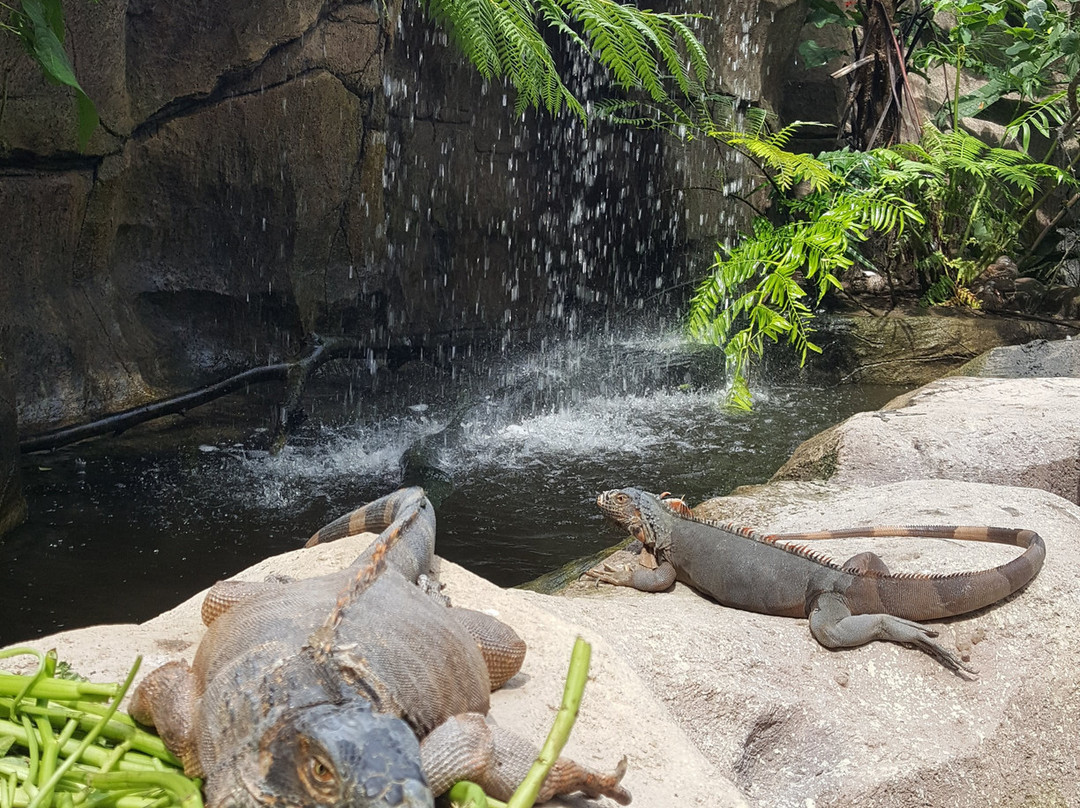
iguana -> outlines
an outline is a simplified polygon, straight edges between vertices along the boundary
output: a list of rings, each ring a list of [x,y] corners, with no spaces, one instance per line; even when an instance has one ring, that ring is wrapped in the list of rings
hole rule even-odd
[[[602,582],[653,592],[669,588],[677,579],[726,606],[772,615],[808,618],[812,635],[827,648],[853,647],[878,639],[912,644],[961,675],[975,671],[932,639],[938,632],[916,622],[946,618],[986,607],[1020,589],[1040,571],[1045,555],[1044,541],[1034,531],[991,527],[870,527],[814,532],[761,535],[747,528],[698,519],[683,502],[631,488],[601,492],[596,501],[602,512],[636,537],[656,562],[634,567],[614,568],[609,565],[587,573]],[[890,573],[882,558],[873,553],[862,553],[841,564],[801,544],[780,543],[859,537],[892,537],[896,536],[943,538],[1000,543],[1024,548],[1023,554],[993,569],[938,575],[915,573]]]
[[[491,796],[507,799],[534,761],[538,750],[510,731],[486,724],[490,692],[512,677],[522,665],[526,647],[514,631],[491,616],[450,606],[416,584],[431,568],[436,516],[422,489],[401,489],[337,520],[316,533],[308,545],[367,531],[381,531],[378,540],[344,570],[305,580],[250,583],[225,582],[214,587],[202,606],[208,628],[191,663],[171,662],[150,673],[133,695],[129,711],[138,721],[154,726],[190,776],[204,777],[207,808],[245,808],[257,806],[433,806],[433,798],[461,778],[478,782]],[[631,796],[620,784],[625,758],[612,775],[600,774],[560,757],[545,782],[540,798],[579,791],[593,797],[605,794],[626,805]]]

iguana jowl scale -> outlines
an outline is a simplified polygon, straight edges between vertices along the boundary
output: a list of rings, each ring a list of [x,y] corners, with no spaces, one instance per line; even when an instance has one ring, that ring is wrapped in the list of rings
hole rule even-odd
[[[654,568],[609,568],[588,573],[601,581],[652,592],[665,590],[678,579],[724,605],[765,614],[809,618],[810,631],[820,644],[830,648],[858,646],[877,639],[911,644],[927,652],[953,671],[973,673],[967,665],[932,639],[938,633],[914,621],[934,620],[958,615],[991,605],[1026,585],[1040,570],[1045,557],[1045,543],[1035,531],[992,527],[869,527],[801,533],[763,535],[742,527],[697,519],[686,506],[635,488],[602,492],[596,501],[603,512],[643,543],[659,564]],[[914,536],[1000,543],[1021,547],[1025,551],[1013,560],[992,569],[942,575],[890,573],[882,559],[873,553],[860,553],[841,565],[805,546],[782,543],[858,537],[891,537]]]
[[[538,749],[509,731],[485,723],[490,691],[502,685],[521,668],[526,646],[512,629],[484,613],[449,607],[442,597],[417,585],[431,567],[435,535],[435,512],[421,489],[403,489],[340,518],[315,534],[308,545],[369,531],[382,531],[377,541],[346,570],[300,581],[249,583],[227,582],[213,587],[202,608],[208,628],[191,665],[174,661],[152,672],[132,696],[131,713],[138,720],[154,726],[191,775],[204,777],[207,808],[331,806],[433,806],[433,797],[460,779],[475,780],[491,795],[506,800],[534,761]],[[626,762],[611,775],[600,774],[560,757],[541,790],[541,801],[560,793],[606,794],[626,805],[631,795],[619,784]]]

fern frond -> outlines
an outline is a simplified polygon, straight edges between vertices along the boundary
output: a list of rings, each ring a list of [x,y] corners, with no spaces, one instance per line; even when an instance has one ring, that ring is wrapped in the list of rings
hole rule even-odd
[[[530,107],[546,107],[552,114],[566,108],[585,121],[585,108],[564,84],[541,29],[553,28],[569,41],[587,51],[608,69],[615,83],[624,89],[643,89],[655,104],[677,109],[667,89],[669,82],[692,103],[699,97],[710,70],[705,52],[686,23],[697,15],[657,13],[606,0],[423,0],[427,15],[448,33],[451,39],[482,76],[488,79],[507,78],[517,92],[515,108],[519,112]]]
[[[765,137],[733,131],[719,132],[715,134],[730,145],[752,156],[774,173],[773,179],[779,190],[786,191],[801,182],[807,182],[813,191],[824,190],[835,184],[838,179],[823,163],[811,155],[788,152],[783,147],[790,135],[791,125],[775,135]]]

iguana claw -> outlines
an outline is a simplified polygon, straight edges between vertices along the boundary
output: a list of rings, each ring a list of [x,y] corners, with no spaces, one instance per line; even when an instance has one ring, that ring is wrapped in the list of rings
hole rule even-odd
[[[585,572],[586,576],[592,578],[596,581],[618,586],[631,586],[632,572],[631,566],[623,565],[616,567],[605,562],[602,566],[602,569],[594,568]]]

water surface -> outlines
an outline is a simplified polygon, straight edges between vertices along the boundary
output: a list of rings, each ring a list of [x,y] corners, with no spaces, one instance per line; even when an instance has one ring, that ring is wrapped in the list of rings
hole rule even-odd
[[[0,544],[0,645],[90,623],[145,621],[214,582],[272,554],[296,548],[323,523],[418,476],[438,483],[438,553],[503,586],[516,585],[619,540],[593,504],[598,490],[629,485],[679,494],[694,502],[768,479],[801,441],[856,411],[876,408],[901,390],[852,386],[824,388],[800,384],[766,386],[750,415],[720,409],[721,377],[717,358],[662,335],[546,344],[518,355],[436,364],[418,361],[372,379],[329,379],[311,391],[312,420],[279,455],[256,449],[259,435],[250,429],[272,409],[264,398],[239,399],[187,419],[137,428],[118,439],[99,439],[27,459],[23,472],[31,519]]]

